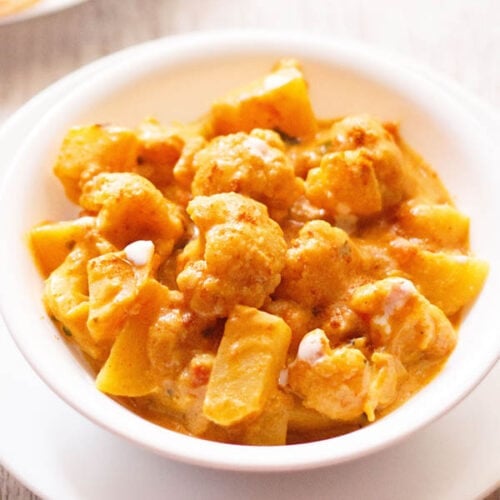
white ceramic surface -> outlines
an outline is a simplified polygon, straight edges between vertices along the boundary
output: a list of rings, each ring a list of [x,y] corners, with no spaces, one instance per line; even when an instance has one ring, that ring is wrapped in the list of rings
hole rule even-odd
[[[467,500],[483,498],[498,485],[500,437],[497,431],[500,418],[500,407],[492,405],[492,394],[500,394],[500,363],[494,370],[467,399],[445,416],[401,443],[359,460],[315,470],[268,474],[210,470],[175,462],[146,451],[100,428],[81,416],[52,393],[31,370],[11,340],[0,318],[0,399],[2,406],[0,417],[0,463],[40,497],[53,500],[134,500],[141,498],[156,500],[171,498],[178,500],[216,500],[236,498],[240,500],[349,500],[361,498],[368,500],[420,500],[424,499]]]
[[[76,5],[87,0],[39,0],[38,2],[27,8],[15,13],[0,17],[0,26],[12,24],[34,18],[50,14]]]
[[[3,314],[17,344],[38,373],[67,402],[104,427],[167,456],[197,464],[245,470],[291,470],[347,461],[388,446],[434,419],[455,404],[475,386],[497,359],[500,341],[492,327],[499,281],[498,272],[499,241],[489,228],[494,227],[496,204],[491,186],[498,180],[490,166],[494,146],[485,125],[454,97],[429,80],[369,50],[314,39],[249,33],[195,35],[152,42],[109,58],[99,71],[89,71],[83,82],[70,91],[32,128],[9,169],[10,173],[3,187],[0,209],[10,215],[1,222],[0,229],[5,238],[0,251],[0,271],[4,279],[0,295]],[[210,100],[236,85],[262,74],[278,57],[294,55],[303,61],[311,86],[313,101],[320,115],[332,116],[366,110],[386,119],[401,119],[403,135],[439,172],[460,206],[473,220],[472,245],[491,265],[490,277],[480,299],[462,326],[459,344],[442,374],[436,380],[400,409],[370,427],[334,440],[282,448],[235,447],[197,440],[161,429],[140,419],[95,390],[92,378],[61,340],[46,316],[39,299],[41,284],[23,241],[23,234],[42,217],[64,218],[72,215],[72,209],[63,199],[61,189],[48,173],[64,129],[81,121],[109,121],[133,125],[152,112],[163,121],[194,118],[206,109]]]

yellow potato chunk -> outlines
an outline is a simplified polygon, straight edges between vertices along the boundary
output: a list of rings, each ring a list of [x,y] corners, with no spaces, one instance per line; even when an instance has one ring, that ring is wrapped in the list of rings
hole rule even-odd
[[[188,212],[201,233],[199,237],[203,250],[203,259],[189,262],[177,277],[178,288],[187,296],[191,308],[200,315],[226,317],[236,304],[240,304],[255,307],[261,307],[268,295],[274,291],[280,280],[280,275],[285,259],[286,245],[281,227],[269,217],[265,206],[251,199],[235,193],[223,193],[206,197],[202,196],[196,197],[188,206]]]
[[[140,291],[147,281],[151,274],[154,252],[153,242],[139,241],[127,246],[125,251],[107,253],[103,255],[90,260],[87,266],[89,293],[89,315],[87,324],[90,334],[97,342],[108,341],[113,341],[127,318],[130,310]],[[140,257],[144,261],[136,262],[130,259]]]
[[[364,406],[364,411],[367,417],[370,422],[375,420],[375,411],[386,407],[395,401],[398,396],[398,392],[400,383],[407,373],[404,367],[401,363],[398,358],[386,352],[380,351],[375,351],[371,357],[372,372],[366,400]]]
[[[369,335],[371,341],[375,348],[384,348],[386,352],[395,355],[405,366],[423,359],[443,359],[450,354],[455,346],[457,337],[455,330],[446,316],[439,308],[429,302],[415,287],[408,279],[394,277],[381,280],[361,286],[354,291],[351,301],[351,307],[357,312],[367,316],[370,328]]]
[[[476,298],[483,286],[488,273],[488,264],[484,261],[471,256],[441,252],[433,252],[410,246],[396,249],[396,251],[402,270],[407,273],[423,295],[432,303],[441,309],[447,316],[451,316],[470,303]]]
[[[182,153],[173,170],[173,175],[176,182],[182,187],[186,189],[190,189],[196,170],[194,164],[195,155],[205,147],[208,143],[206,139],[202,136],[195,135],[195,136],[186,138]]]
[[[331,429],[336,423],[335,421],[323,414],[311,408],[305,407],[297,397],[297,400],[289,412],[288,429],[292,432],[302,435],[324,431]]]
[[[215,135],[222,135],[240,131],[248,132],[255,128],[262,128],[279,130],[292,137],[301,137],[311,135],[316,131],[317,125],[308,92],[307,84],[301,70],[294,61],[282,61],[273,71],[262,79],[254,82],[243,88],[234,91],[217,101],[212,106],[210,116]]]
[[[110,355],[101,369],[96,379],[96,385],[98,389],[111,395],[137,397],[149,394],[155,390],[160,381],[151,363],[148,353],[148,335],[151,324],[155,321],[162,305],[168,298],[168,289],[151,278],[142,289],[134,314],[129,315],[127,322],[119,333],[111,349]]]
[[[152,240],[159,255],[166,256],[170,254],[175,243],[184,232],[184,220],[181,209],[174,203],[166,199],[158,189],[149,181],[140,175],[132,173],[105,173],[96,176],[84,186],[80,204],[86,209],[97,214],[97,228],[107,239],[117,247],[121,249],[130,243],[139,240]]]
[[[328,417],[335,420],[352,420],[362,415],[364,411],[364,404],[368,389],[370,370],[367,360],[361,351],[355,348],[344,346],[336,348],[332,350],[325,334],[320,328],[308,333],[302,340],[295,361],[289,365],[288,383],[292,390],[302,398],[304,407],[311,408]]]
[[[88,260],[98,255],[97,249],[83,242],[76,245],[59,267],[52,272],[45,282],[43,298],[46,309],[61,327],[64,334],[77,342],[81,349],[93,359],[102,359],[103,353],[102,347],[98,345],[90,335],[86,326],[89,309],[88,297],[87,264]]]
[[[293,399],[291,395],[276,390],[269,398],[262,412],[257,418],[246,425],[241,440],[242,444],[265,446],[286,445],[289,414],[289,410],[293,404]]]
[[[137,132],[136,131],[139,144],[137,163],[135,168],[135,172],[145,177],[153,183],[159,189],[164,188],[173,182],[173,168],[181,155],[184,144],[184,140],[178,130],[172,127],[169,128],[162,125],[155,119],[149,118],[139,125]]]
[[[441,248],[465,249],[468,243],[469,227],[469,218],[460,212],[455,208],[448,204],[429,204],[415,200],[411,200],[400,207],[397,214],[397,221],[399,226],[408,238],[419,238],[425,240],[432,248]]]
[[[227,321],[221,343],[218,349],[203,406],[205,416],[219,425],[229,426],[261,414],[272,392],[277,389],[279,372],[283,368],[291,336],[290,329],[282,319],[251,307],[236,306]]]
[[[71,128],[64,139],[53,171],[63,184],[66,194],[71,201],[77,203],[80,197],[82,186],[94,176],[101,172],[120,172],[133,170],[136,164],[139,146],[137,138],[133,131],[120,127],[95,124],[90,126],[84,126]]]
[[[324,156],[319,167],[309,170],[305,185],[307,198],[314,204],[324,209],[331,215],[345,215],[368,216],[380,212],[382,208],[382,200],[378,182],[375,173],[373,161],[368,151],[361,148],[360,150],[331,153]]]
[[[333,123],[330,133],[330,150],[335,151],[354,151],[362,149],[371,161],[379,186],[383,207],[393,206],[403,200],[411,190],[411,179],[405,170],[405,164],[402,153],[394,137],[388,129],[382,125],[379,121],[368,115],[352,115]]]
[[[95,218],[91,217],[82,217],[75,220],[47,223],[35,226],[30,232],[29,236],[31,245],[36,259],[43,274],[47,276],[54,270],[61,265],[76,243],[82,241],[89,230],[95,226]]]
[[[194,164],[196,172],[192,186],[192,192],[194,196],[215,194],[225,192],[237,192],[250,197],[266,205],[271,211],[276,210],[286,211],[302,192],[302,183],[295,177],[293,167],[283,151],[283,145],[278,135],[268,131],[266,135],[263,130],[256,129],[249,134],[239,133],[217,137],[205,148],[198,152],[194,158]],[[276,137],[265,137],[272,134]]]
[[[326,221],[312,221],[305,224],[299,233],[298,238],[291,242],[286,255],[286,263],[282,273],[282,281],[276,292],[278,298],[289,299],[308,307],[323,306],[335,300],[354,284],[362,269],[362,258],[356,246],[345,232],[339,228],[333,227]]]

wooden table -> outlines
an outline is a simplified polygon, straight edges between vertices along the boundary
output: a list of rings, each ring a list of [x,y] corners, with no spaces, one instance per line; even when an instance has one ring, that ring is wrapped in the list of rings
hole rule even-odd
[[[396,0],[262,0],[90,0],[67,10],[15,24],[0,27],[0,124],[32,96],[64,75],[104,55],[140,42],[173,34],[206,29],[255,28],[312,32],[342,39],[361,41],[416,60],[458,82],[496,109],[500,109],[500,2],[496,0],[422,0],[415,2]],[[36,498],[0,466],[0,500]],[[498,491],[490,497],[500,499]]]

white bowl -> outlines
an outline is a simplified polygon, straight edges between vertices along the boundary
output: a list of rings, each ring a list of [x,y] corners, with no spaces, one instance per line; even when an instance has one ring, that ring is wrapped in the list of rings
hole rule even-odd
[[[496,147],[491,136],[468,113],[456,99],[446,94],[439,85],[394,60],[367,48],[296,35],[245,32],[241,33],[210,33],[175,37],[147,43],[109,57],[108,62],[83,83],[79,84],[33,127],[8,170],[1,192],[0,306],[7,325],[17,345],[36,372],[62,398],[84,415],[100,425],[130,440],[165,456],[194,464],[226,469],[264,471],[304,469],[348,461],[389,446],[435,419],[455,405],[476,386],[498,359],[500,342],[496,324],[500,283],[500,241],[496,231],[498,204],[493,187],[500,179],[493,165],[492,154]],[[33,225],[43,219],[66,219],[76,215],[76,208],[67,202],[51,168],[64,133],[72,125],[89,122],[106,122],[134,126],[149,114],[164,122],[194,119],[207,110],[211,101],[228,90],[265,73],[276,60],[285,56],[294,56],[303,62],[316,112],[321,118],[366,111],[383,119],[400,120],[403,136],[439,173],[461,210],[472,217],[471,245],[475,252],[490,263],[490,274],[481,295],[462,323],[457,347],[440,375],[403,406],[370,426],[337,438],[305,444],[277,447],[254,447],[216,443],[193,438],[164,429],[142,419],[98,391],[91,372],[79,356],[63,341],[45,312],[41,302],[42,281],[26,244],[25,235]]]

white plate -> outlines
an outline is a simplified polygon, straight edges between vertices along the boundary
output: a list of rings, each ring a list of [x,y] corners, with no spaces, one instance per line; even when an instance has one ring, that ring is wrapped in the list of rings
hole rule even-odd
[[[14,346],[2,324],[0,329],[0,462],[28,487],[44,498],[82,500],[124,500],[140,498],[151,500],[168,498],[216,500],[236,498],[240,500],[323,499],[396,499],[415,500],[428,499],[453,500],[481,498],[495,488],[500,474],[499,460],[500,436],[498,429],[500,410],[493,398],[500,393],[500,364],[470,396],[446,416],[396,446],[360,460],[327,468],[291,473],[262,474],[215,471],[173,462],[143,450],[89,422],[55,396],[34,374]]]
[[[45,15],[74,6],[87,0],[40,0],[28,8],[0,18],[0,26],[10,24]]]
[[[447,415],[404,441],[386,450],[353,462],[332,467],[289,474],[263,474],[214,471],[178,463],[159,457],[97,427],[61,401],[37,378],[20,355],[0,321],[0,462],[31,489],[43,497],[54,498],[124,500],[141,497],[151,499],[172,497],[180,500],[198,498],[209,499],[232,498],[246,499],[323,498],[409,499],[438,498],[443,500],[476,498],[486,494],[497,485],[500,476],[498,423],[500,419],[500,366],[496,367],[470,396]],[[116,54],[74,73],[42,93],[17,113],[0,132],[0,165],[6,165],[37,117],[41,117],[67,90],[96,71],[121,61],[127,54]],[[486,109],[459,89],[445,82],[439,82],[463,101],[479,121],[486,121],[499,130],[496,118]]]

